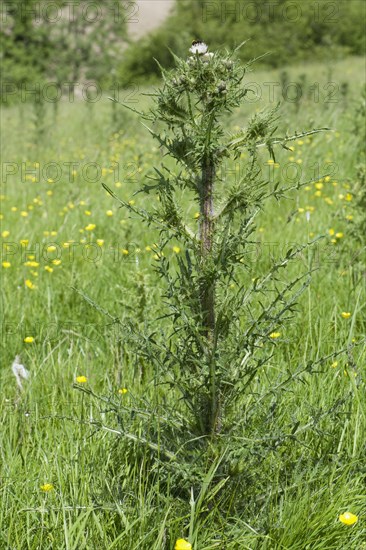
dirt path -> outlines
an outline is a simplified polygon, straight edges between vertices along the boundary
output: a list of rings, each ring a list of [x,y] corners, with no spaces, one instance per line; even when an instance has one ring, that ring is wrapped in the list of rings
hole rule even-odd
[[[175,2],[175,0],[136,0],[133,3],[133,10],[131,5],[128,27],[130,37],[134,40],[136,40],[160,26],[167,17]]]

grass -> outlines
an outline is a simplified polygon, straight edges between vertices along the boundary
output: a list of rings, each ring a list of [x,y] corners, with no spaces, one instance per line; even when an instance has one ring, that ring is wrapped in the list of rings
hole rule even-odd
[[[274,257],[280,257],[293,242],[299,244],[323,236],[316,246],[300,255],[287,276],[317,266],[307,291],[299,300],[296,316],[279,331],[274,355],[254,383],[252,394],[243,398],[241,413],[248,416],[248,432],[243,435],[243,447],[272,436],[273,442],[264,455],[254,455],[248,463],[232,464],[237,476],[243,479],[243,493],[236,495],[236,515],[226,515],[227,503],[210,483],[213,473],[208,466],[199,491],[191,495],[179,490],[176,479],[152,463],[149,445],[137,445],[108,430],[118,428],[109,411],[110,404],[141,406],[145,399],[164,398],[168,407],[175,407],[174,394],[154,388],[151,366],[137,359],[114,320],[136,318],[142,325],[162,313],[161,283],[153,269],[156,233],[128,216],[101,187],[102,180],[124,198],[146,206],[153,198],[132,194],[161,161],[161,153],[133,115],[114,108],[107,100],[94,104],[63,102],[55,112],[50,104],[42,115],[27,104],[1,111],[3,124],[10,137],[3,145],[3,180],[2,213],[3,259],[12,265],[2,268],[2,303],[3,307],[1,393],[0,549],[172,549],[177,538],[190,536],[195,549],[336,550],[365,548],[365,346],[365,284],[359,244],[352,235],[353,223],[349,216],[357,217],[354,195],[357,137],[353,131],[354,108],[360,97],[363,60],[356,58],[334,63],[331,70],[320,63],[287,70],[290,82],[306,73],[309,85],[317,81],[323,94],[330,79],[338,86],[347,81],[349,94],[333,103],[304,99],[299,107],[286,101],[281,108],[280,130],[329,126],[335,130],[293,143],[294,151],[280,152],[274,167],[263,153],[263,174],[280,174],[283,182],[300,166],[302,181],[327,175],[320,190],[313,182],[280,204],[273,201],[261,216],[254,247],[243,270],[243,281],[261,275]],[[301,364],[329,356],[314,374],[295,378],[288,391],[279,396],[274,413],[269,396],[259,408],[261,418],[250,414],[261,392],[269,393],[274,382]],[[279,82],[278,72],[249,74],[248,79],[262,86],[262,100],[246,104],[230,121],[230,126],[243,124],[250,113],[268,103],[266,82]],[[10,366],[17,353],[32,374],[22,393],[18,392]],[[160,429],[161,418],[152,423],[142,417],[139,426],[141,437]],[[360,517],[355,526],[342,525],[337,517],[347,509]],[[187,195],[185,199],[187,221],[195,228],[195,212]],[[77,388],[108,396],[109,406]],[[165,253],[173,259],[184,252],[171,246]],[[136,109],[149,104],[150,98],[139,95]],[[22,168],[41,170],[41,178],[22,172]],[[227,177],[232,180],[240,166],[230,165]],[[293,436],[282,442],[279,434],[293,429]],[[53,161],[62,169],[60,177],[50,169]],[[87,384],[74,384],[79,375],[87,376]],[[54,485],[50,492],[40,490],[45,482]],[[19,171],[5,180],[5,169]],[[100,174],[93,172],[92,162],[101,169]],[[23,341],[28,335],[35,339],[31,344]],[[352,313],[346,320],[342,312]]]

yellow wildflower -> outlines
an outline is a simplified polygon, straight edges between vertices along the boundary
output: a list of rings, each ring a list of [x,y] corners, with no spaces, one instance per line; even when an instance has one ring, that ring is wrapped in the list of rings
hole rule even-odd
[[[83,376],[77,376],[76,378],[76,382],[80,384],[83,384],[87,382],[87,377],[86,377],[82,375]]]
[[[341,314],[342,318],[347,319],[349,319],[351,317],[351,313],[349,312],[342,312]]]
[[[272,332],[269,336],[270,338],[275,339],[280,337],[281,335],[281,333],[279,332]]]
[[[45,266],[45,268],[44,268],[47,272],[51,273],[53,272],[53,268],[49,266]]]
[[[96,225],[94,224],[88,224],[85,228],[85,230],[89,231],[93,231],[96,227]]]
[[[3,261],[2,263],[2,267],[5,268],[9,268],[11,267],[11,263],[7,261]]]
[[[180,253],[180,249],[181,251],[180,247],[176,246],[173,246],[173,250],[176,254]]]
[[[122,388],[118,390],[118,393],[122,395],[126,394],[128,391],[128,389],[126,388]]]
[[[190,543],[184,539],[178,539],[176,542],[174,549],[175,550],[192,550],[192,546],[191,543]]]
[[[339,516],[339,521],[346,525],[352,525],[358,522],[358,516],[350,512],[345,512]]]
[[[54,488],[53,484],[47,483],[45,484],[41,486],[40,485],[40,489],[44,492],[49,492],[53,490]]]
[[[25,279],[25,283],[26,287],[32,290],[36,289],[37,288],[31,280],[27,279],[26,281]]]
[[[3,238],[6,238],[10,235],[10,231],[6,230],[4,230],[1,235]]]
[[[109,217],[113,216],[113,211],[111,210],[107,210],[106,213],[107,216]]]
[[[28,336],[24,338],[24,342],[27,343],[33,343],[34,339],[32,336]]]
[[[343,233],[341,232],[337,232],[335,235],[336,238],[339,239],[343,238]]]

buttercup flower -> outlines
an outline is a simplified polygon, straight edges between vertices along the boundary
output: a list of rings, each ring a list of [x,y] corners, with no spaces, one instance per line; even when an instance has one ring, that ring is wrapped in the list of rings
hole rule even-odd
[[[341,314],[342,318],[346,319],[350,318],[351,314],[350,312],[342,312]]]
[[[27,343],[33,343],[34,339],[32,336],[28,336],[24,338],[24,342]]]
[[[82,375],[83,376],[77,376],[76,378],[76,382],[80,384],[83,384],[87,382],[87,377],[86,377]]]
[[[36,289],[37,288],[36,286],[31,280],[27,279],[26,281],[25,279],[25,283],[26,287],[32,290]]]
[[[272,332],[269,336],[270,338],[275,339],[280,337],[281,335],[281,333],[279,332]]]
[[[176,542],[174,550],[192,550],[192,546],[191,543],[190,543],[184,539],[178,539]]]
[[[352,525],[358,522],[358,516],[350,512],[345,512],[345,513],[340,515],[339,517],[339,521],[346,525]]]
[[[201,55],[206,54],[208,50],[208,46],[203,42],[198,40],[196,40],[192,42],[192,45],[190,49],[188,50],[193,54],[197,54]]]
[[[127,393],[128,391],[128,389],[126,388],[122,388],[118,390],[118,393],[123,395]]]
[[[54,488],[53,484],[47,483],[41,486],[40,487],[41,491],[45,492],[49,492],[53,490]]]

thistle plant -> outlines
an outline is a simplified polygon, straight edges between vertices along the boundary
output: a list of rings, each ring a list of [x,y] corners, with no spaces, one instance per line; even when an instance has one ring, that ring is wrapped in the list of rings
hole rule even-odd
[[[167,157],[137,192],[150,195],[149,209],[140,208],[118,197],[104,184],[105,189],[136,218],[160,231],[155,268],[164,283],[164,315],[152,320],[144,334],[132,319],[126,338],[146,363],[152,365],[157,397],[148,410],[147,402],[136,404],[132,415],[115,404],[116,415],[121,419],[120,433],[130,440],[148,445],[153,453],[171,463],[179,462],[180,472],[184,471],[184,451],[188,452],[185,472],[192,476],[195,448],[202,457],[202,450],[230,442],[229,456],[234,460],[242,446],[235,447],[235,435],[252,422],[255,406],[262,407],[269,395],[274,396],[287,384],[313,368],[313,364],[308,364],[288,374],[254,405],[252,397],[257,378],[273,353],[276,330],[291,318],[297,299],[310,282],[309,272],[288,280],[280,279],[281,271],[295,259],[302,247],[291,248],[284,257],[273,263],[261,278],[253,278],[248,265],[247,256],[255,226],[255,218],[270,198],[280,200],[286,193],[310,182],[289,185],[268,181],[260,169],[260,152],[264,147],[275,160],[275,147],[288,148],[288,142],[318,132],[322,129],[287,135],[277,135],[278,107],[254,114],[245,127],[234,133],[226,132],[226,117],[241,105],[249,90],[245,83],[246,68],[235,60],[236,53],[211,53],[203,42],[194,42],[186,59],[175,57],[176,68],[170,71],[162,69],[163,86],[153,93],[154,105],[148,112],[136,111]],[[241,174],[231,182],[225,175],[225,164],[240,158]],[[177,240],[182,251],[174,264],[164,255],[164,248]],[[192,203],[199,212],[198,220],[192,220]],[[162,423],[165,428],[152,429],[153,419]],[[139,436],[134,435],[136,418],[140,418]]]

